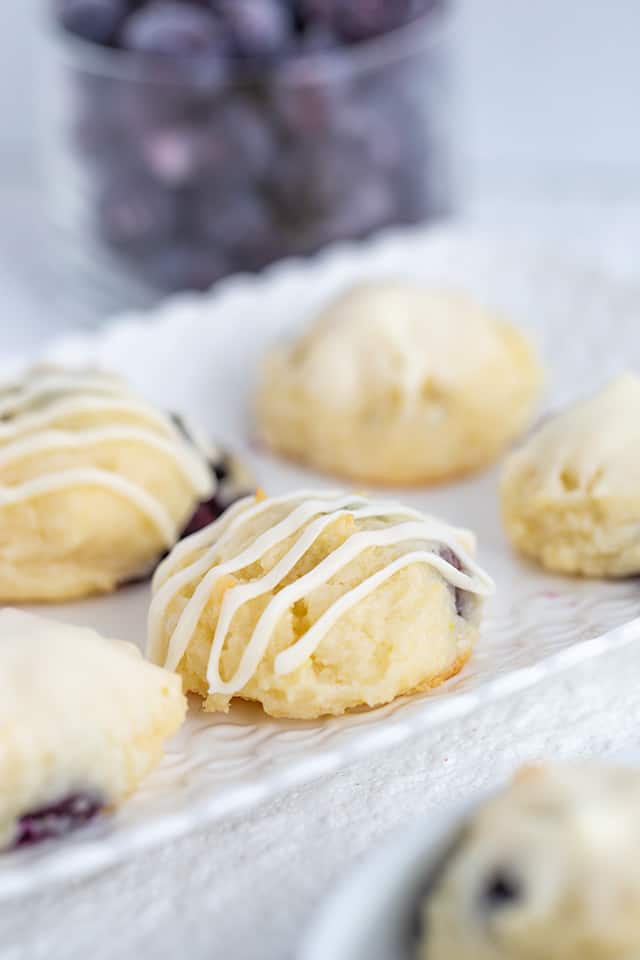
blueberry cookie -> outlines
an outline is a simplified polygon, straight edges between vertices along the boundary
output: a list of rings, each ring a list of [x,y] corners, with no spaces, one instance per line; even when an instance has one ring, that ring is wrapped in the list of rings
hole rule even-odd
[[[640,775],[634,770],[585,766],[573,768],[533,768],[522,773],[508,789],[489,802],[461,832],[431,879],[431,888],[425,903],[423,937],[419,953],[420,960],[631,960],[640,956]]]
[[[116,805],[135,789],[143,777],[160,760],[164,741],[178,730],[185,716],[186,703],[178,677],[143,660],[135,646],[104,638],[91,630],[73,627],[6,608],[0,612],[0,830],[0,848],[19,846],[58,836],[92,818],[100,809]]]
[[[0,601],[57,601],[108,591],[121,582],[146,574],[176,541],[202,502],[209,507],[206,519],[213,518],[217,481],[209,450],[196,443],[183,426],[139,398],[119,377],[92,370],[73,371],[40,366],[28,372],[21,380],[0,386]]]
[[[457,673],[468,659],[477,636],[483,597],[492,590],[491,581],[473,561],[474,536],[393,502],[378,501],[351,494],[305,491],[271,499],[258,495],[238,502],[215,523],[179,544],[156,571],[150,615],[148,656],[155,662],[182,674],[185,689],[202,695],[205,710],[226,711],[233,697],[258,701],[270,715],[306,719],[384,703],[400,695],[433,687]]]
[[[266,356],[256,406],[260,429],[268,445],[277,452],[329,472],[372,483],[413,484],[436,482],[461,475],[490,463],[527,424],[541,388],[541,370],[528,342],[517,329],[461,294],[427,289],[405,283],[387,281],[359,286],[327,307],[304,337]]]
[[[627,374],[615,379],[595,395],[578,403],[543,424],[505,463],[501,486],[502,510],[507,533],[514,546],[552,571],[590,576],[620,577],[640,572],[640,462],[637,451],[640,445],[640,378]]]

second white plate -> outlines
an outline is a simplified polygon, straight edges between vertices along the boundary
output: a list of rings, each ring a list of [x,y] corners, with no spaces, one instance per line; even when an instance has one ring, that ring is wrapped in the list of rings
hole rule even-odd
[[[362,860],[324,901],[305,936],[297,960],[416,960],[420,910],[432,865],[438,864],[454,833],[489,795],[480,793],[461,804],[432,813],[430,817],[395,833]],[[640,756],[636,751],[608,757],[606,763],[639,768]]]

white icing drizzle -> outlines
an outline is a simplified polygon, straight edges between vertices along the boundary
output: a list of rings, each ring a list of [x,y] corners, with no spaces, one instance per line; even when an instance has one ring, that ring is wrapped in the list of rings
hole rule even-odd
[[[255,673],[281,617],[296,602],[324,584],[368,548],[412,544],[407,553],[389,563],[335,601],[297,642],[276,657],[275,668],[278,674],[292,673],[311,656],[332,626],[346,612],[405,566],[422,562],[436,569],[451,585],[477,595],[487,595],[493,591],[493,583],[463,548],[461,541],[470,534],[396,503],[370,500],[362,496],[308,491],[269,500],[244,499],[214,524],[180,544],[157,572],[149,618],[148,655],[174,671],[184,656],[212,592],[220,579],[243,569],[292,536],[301,533],[273,568],[261,578],[226,589],[223,598],[206,670],[210,694],[238,694]],[[375,529],[355,530],[338,548],[307,573],[277,592],[269,601],[247,643],[235,674],[225,682],[220,674],[220,659],[235,614],[248,602],[271,591],[285,579],[318,538],[338,518],[347,516],[359,519],[399,520],[391,525]],[[292,510],[228,561],[217,562],[220,549],[236,532],[266,511],[278,506],[290,506]],[[199,581],[181,613],[164,649],[164,617],[168,607],[182,589]],[[438,554],[444,545],[458,555],[465,569],[461,572]],[[180,561],[192,554],[197,557],[180,570]]]
[[[0,487],[0,507],[37,498],[44,495],[70,488],[84,486],[94,486],[108,489],[131,502],[138,508],[153,522],[165,541],[171,542],[175,534],[174,524],[171,516],[165,507],[142,487],[119,475],[100,469],[88,467],[67,470],[38,477],[12,488]]]
[[[22,381],[0,386],[0,423],[0,469],[31,456],[66,450],[79,451],[79,462],[76,467],[55,469],[17,485],[0,485],[0,507],[30,500],[53,492],[80,486],[92,486],[106,489],[130,502],[154,524],[166,545],[173,544],[178,533],[175,522],[164,504],[143,486],[112,471],[82,464],[82,452],[93,446],[105,443],[134,441],[161,452],[175,462],[192,490],[196,502],[214,495],[215,479],[210,468],[195,446],[191,446],[169,419],[139,399],[115,376],[97,371],[67,372],[53,368],[36,368],[27,373]],[[113,416],[115,422],[75,429],[56,426],[70,418],[105,414]],[[137,418],[141,423],[117,423],[118,416]]]
[[[86,393],[112,395],[121,395],[127,391],[126,385],[116,377],[100,372],[89,374],[83,372],[66,374],[53,370],[43,369],[39,375],[34,371],[28,372],[22,383],[18,381],[0,386],[0,417],[16,413],[34,406],[38,402],[48,397],[63,394]]]
[[[21,439],[4,447],[0,445],[0,469],[30,456],[48,452],[52,450],[75,450],[80,451],[101,444],[112,443],[135,442],[152,448],[173,459],[187,480],[202,498],[208,494],[211,488],[211,471],[205,461],[185,443],[181,445],[175,441],[144,428],[123,425],[88,429],[75,432],[60,430],[46,430]]]
[[[152,586],[154,593],[167,581],[173,572],[181,567],[183,559],[188,555],[204,547],[215,545],[217,550],[225,540],[228,532],[230,536],[237,529],[238,525],[256,517],[271,507],[317,497],[326,496],[326,491],[302,491],[296,494],[274,498],[259,500],[252,496],[245,497],[236,503],[212,524],[183,539],[159,565],[154,575]]]
[[[25,409],[16,411],[16,415],[7,421],[0,420],[0,443],[55,425],[59,421],[80,415],[109,414],[115,418],[119,415],[132,416],[145,420],[168,436],[178,436],[177,431],[167,417],[137,399],[124,396],[114,398],[85,393],[79,393],[59,400],[53,399],[46,405],[36,410]]]

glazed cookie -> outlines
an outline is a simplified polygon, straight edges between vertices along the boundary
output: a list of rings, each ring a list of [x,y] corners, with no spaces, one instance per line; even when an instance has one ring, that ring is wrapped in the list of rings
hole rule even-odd
[[[516,547],[552,571],[593,576],[623,576],[640,573],[640,456],[640,378],[627,374],[616,379],[594,396],[575,405],[542,425],[524,445],[509,457],[504,466],[501,487],[503,519],[508,536]]]
[[[459,835],[431,880],[431,888],[425,904],[423,938],[419,953],[420,960],[587,960],[630,960],[640,956],[640,776],[633,770],[587,766],[563,769],[536,768],[523,772],[507,790],[488,803]]]
[[[118,583],[147,573],[176,541],[201,501],[210,502],[216,491],[216,477],[205,450],[199,448],[178,424],[136,396],[119,377],[91,370],[74,371],[43,367],[30,370],[21,380],[0,387],[0,602],[62,600],[112,590]]]
[[[473,561],[474,536],[395,503],[370,500],[363,496],[307,491],[277,498],[251,497],[239,502],[211,526],[180,543],[156,571],[150,615],[148,656],[154,661],[182,674],[185,689],[202,695],[205,710],[227,710],[233,697],[259,701],[270,715],[309,718],[385,703],[404,693],[428,689],[457,673],[468,659],[477,635],[483,597],[493,588],[490,580]]]
[[[427,289],[406,283],[386,281],[359,286],[330,305],[302,338],[266,357],[257,399],[257,416],[264,439],[277,452],[326,471],[371,483],[414,484],[437,482],[469,472],[491,462],[527,424],[541,388],[541,370],[528,342],[516,328],[461,294]]]
[[[135,646],[104,638],[91,630],[69,626],[6,608],[0,614],[0,847],[19,846],[58,836],[93,817],[102,808],[114,806],[130,794],[161,757],[164,740],[176,732],[184,719],[186,704],[177,676],[144,661]]]

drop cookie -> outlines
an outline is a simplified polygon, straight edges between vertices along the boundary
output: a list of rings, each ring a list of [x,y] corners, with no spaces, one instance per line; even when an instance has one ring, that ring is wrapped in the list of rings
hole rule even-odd
[[[143,660],[136,647],[120,641],[106,639],[90,629],[74,627],[6,608],[0,612],[0,839],[0,848],[20,846],[59,836],[93,818],[101,810],[115,806],[128,796],[161,758],[164,741],[178,730],[185,716],[186,702],[178,677]]]
[[[505,462],[501,483],[502,514],[507,534],[516,548],[551,571],[601,577],[619,577],[640,573],[640,378],[630,373],[615,379],[593,396],[579,402],[547,421]]]
[[[270,353],[265,359],[256,402],[257,420],[264,440],[274,451],[324,471],[369,483],[397,485],[427,484],[454,478],[490,464],[527,425],[541,390],[542,372],[531,346],[519,330],[461,293],[428,289],[407,283],[383,281],[358,286],[328,306],[302,337]]]
[[[145,575],[175,543],[201,504],[213,506],[218,481],[208,454],[179,423],[136,395],[121,378],[104,372],[37,367],[14,382],[0,386],[0,602],[59,601],[110,591],[119,583]],[[214,519],[210,509],[204,520]]]
[[[461,830],[430,881],[423,913],[423,934],[419,960],[530,960],[537,957],[555,960],[626,960],[640,956],[640,777],[636,770],[585,765],[572,768],[532,768],[522,772],[507,789],[491,800]]]
[[[403,694],[431,688],[457,673],[469,657],[478,633],[483,598],[492,590],[492,582],[473,560],[474,536],[396,503],[349,494],[304,491],[276,498],[250,497],[235,504],[216,523],[180,543],[156,571],[149,620],[148,656],[154,661],[181,674],[185,689],[203,696],[205,710],[227,710],[233,698],[258,701],[271,716],[313,718],[362,706],[374,707]]]

